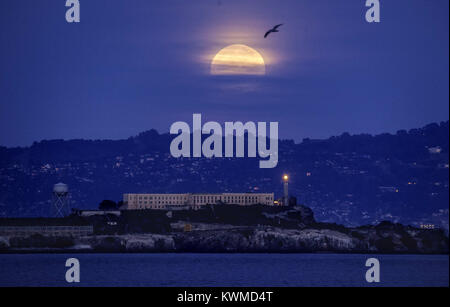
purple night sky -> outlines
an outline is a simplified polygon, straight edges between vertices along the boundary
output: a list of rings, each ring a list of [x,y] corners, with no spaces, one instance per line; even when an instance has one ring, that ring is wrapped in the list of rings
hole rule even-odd
[[[1,0],[0,8],[0,146],[26,146],[37,140],[60,138],[112,139],[125,138],[153,128],[161,132],[168,132],[170,125],[179,120],[191,122],[193,113],[203,113],[204,120],[223,121],[280,121],[280,137],[300,140],[305,137],[322,138],[343,133],[379,133],[419,127],[434,122],[449,119],[449,0],[408,0],[382,1],[381,24],[368,24],[364,18],[366,8],[363,0],[282,0],[203,0],[131,1],[81,0],[81,24],[70,24],[65,21],[65,1],[43,0]],[[213,76],[209,74],[211,60],[218,51],[231,44],[244,44],[258,50],[267,64],[265,76]],[[264,32],[279,23],[284,23],[279,32],[263,39]]]

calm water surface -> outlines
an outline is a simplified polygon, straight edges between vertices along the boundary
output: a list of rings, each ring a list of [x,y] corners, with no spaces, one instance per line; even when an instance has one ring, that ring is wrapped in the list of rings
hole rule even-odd
[[[79,259],[81,266],[81,279],[80,286],[268,286],[374,286],[365,282],[365,260],[373,256],[365,255],[309,254],[79,254],[75,255],[63,254],[18,254],[16,255],[0,255],[0,286],[74,286],[65,281],[65,259],[72,257]],[[449,286],[449,256],[407,255],[376,255],[381,264],[381,286]]]

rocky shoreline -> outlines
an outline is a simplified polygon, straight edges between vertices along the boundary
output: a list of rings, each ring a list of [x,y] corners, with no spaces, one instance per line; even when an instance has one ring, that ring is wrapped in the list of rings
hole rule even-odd
[[[39,236],[25,238],[15,237],[0,237],[0,253],[46,253],[50,252],[69,253],[216,253],[366,253],[375,254],[379,253],[388,254],[449,254],[449,248],[448,237],[440,230],[424,230],[411,227],[388,223],[384,223],[377,226],[368,226],[356,228],[330,229],[323,228],[287,229],[271,227],[222,227],[222,229],[208,229],[207,224],[200,230],[188,232],[174,232],[166,234],[132,234],[87,236],[75,238],[52,238]]]

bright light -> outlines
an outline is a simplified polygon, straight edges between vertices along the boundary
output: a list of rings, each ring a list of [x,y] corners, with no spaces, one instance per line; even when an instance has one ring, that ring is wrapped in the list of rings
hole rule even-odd
[[[265,75],[265,62],[261,55],[255,50],[245,45],[235,44],[236,45],[231,45],[219,51],[214,58],[211,64],[211,75]]]
[[[288,181],[289,180],[289,176],[288,175],[284,175],[283,178],[284,181]]]

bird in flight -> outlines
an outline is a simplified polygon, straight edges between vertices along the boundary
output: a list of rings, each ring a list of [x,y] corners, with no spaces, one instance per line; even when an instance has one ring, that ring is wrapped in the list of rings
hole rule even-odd
[[[265,33],[264,38],[266,38],[270,33],[274,33],[279,32],[278,28],[284,24],[279,24],[275,26],[270,30]]]

